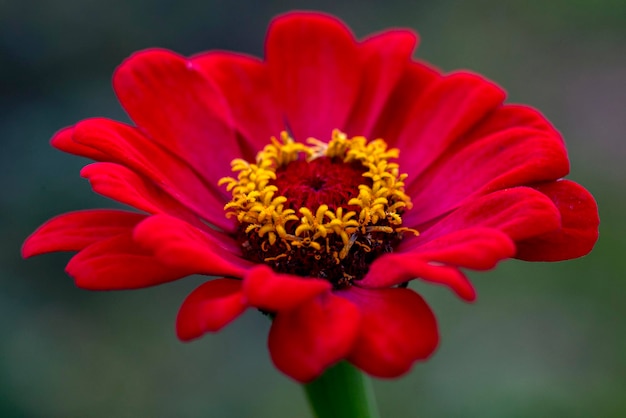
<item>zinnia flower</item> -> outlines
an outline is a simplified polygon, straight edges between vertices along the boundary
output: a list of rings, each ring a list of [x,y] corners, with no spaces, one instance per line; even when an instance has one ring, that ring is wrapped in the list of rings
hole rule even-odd
[[[291,13],[273,20],[268,31],[264,60],[236,53],[213,51],[186,58],[165,50],[151,49],[134,54],[116,70],[113,81],[116,94],[135,125],[99,118],[84,120],[55,134],[51,145],[63,151],[97,160],[81,171],[96,192],[138,210],[132,211],[102,209],[71,212],[48,221],[24,242],[24,257],[55,251],[77,251],[66,267],[78,287],[97,290],[129,289],[157,285],[196,273],[214,277],[193,291],[183,303],[176,321],[177,335],[186,341],[221,329],[247,309],[257,309],[273,318],[268,343],[272,360],[279,369],[298,381],[308,382],[343,358],[375,377],[395,377],[407,372],[416,361],[430,357],[439,341],[435,315],[420,296],[406,286],[413,278],[450,287],[462,300],[473,301],[476,294],[462,269],[490,270],[501,260],[559,261],[588,254],[598,237],[597,205],[586,189],[563,178],[570,171],[565,146],[559,134],[539,112],[526,106],[503,104],[505,92],[491,81],[465,70],[446,74],[412,57],[418,36],[408,30],[392,29],[358,41],[343,23],[332,17],[315,13]]]

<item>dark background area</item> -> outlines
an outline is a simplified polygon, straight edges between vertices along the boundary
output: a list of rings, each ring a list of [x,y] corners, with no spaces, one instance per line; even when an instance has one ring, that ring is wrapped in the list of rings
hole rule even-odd
[[[324,10],[343,18],[359,37],[394,25],[414,28],[423,39],[417,55],[447,71],[463,67],[483,74],[507,88],[510,102],[525,103],[541,109],[565,136],[572,164],[572,179],[585,185],[597,198],[601,216],[601,239],[592,255],[566,263],[536,264],[508,261],[487,274],[472,274],[480,296],[475,304],[466,304],[444,289],[416,283],[415,288],[423,293],[439,317],[442,341],[436,356],[399,380],[374,382],[382,417],[626,417],[626,229],[626,184],[626,4],[623,0],[405,1],[192,1],[0,0],[0,232],[0,417],[305,417],[309,413],[300,387],[274,369],[265,347],[268,319],[252,311],[220,333],[189,344],[179,343],[174,334],[174,317],[183,298],[203,279],[195,278],[140,291],[95,293],[76,289],[63,270],[69,254],[48,255],[25,261],[18,254],[23,239],[45,220],[62,212],[89,207],[112,207],[116,204],[95,195],[77,173],[87,161],[55,151],[47,143],[56,130],[93,115],[126,120],[109,84],[114,67],[134,51],[158,45],[187,55],[210,49],[226,49],[262,55],[265,30],[273,15],[297,8]]]

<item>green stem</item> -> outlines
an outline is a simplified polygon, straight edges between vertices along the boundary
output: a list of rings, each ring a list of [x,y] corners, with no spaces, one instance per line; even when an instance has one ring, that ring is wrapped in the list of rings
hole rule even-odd
[[[322,375],[311,383],[304,385],[305,392],[316,418],[379,418],[370,379],[352,365],[344,361],[329,369]]]

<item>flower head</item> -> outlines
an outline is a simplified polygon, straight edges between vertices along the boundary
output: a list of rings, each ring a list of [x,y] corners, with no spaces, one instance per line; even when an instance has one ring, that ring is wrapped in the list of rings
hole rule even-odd
[[[465,301],[473,301],[476,293],[462,269],[488,270],[507,257],[533,261],[555,261],[579,257],[590,251],[597,239],[598,211],[592,196],[578,184],[562,179],[570,169],[562,137],[539,112],[525,106],[503,104],[505,94],[501,88],[480,76],[464,71],[445,74],[411,57],[418,37],[411,31],[394,29],[358,41],[338,19],[317,13],[291,13],[275,19],[268,30],[265,59],[227,52],[207,52],[187,59],[168,51],[152,49],[134,54],[117,69],[112,84],[134,126],[102,118],[85,120],[58,132],[52,139],[53,147],[98,161],[81,170],[95,191],[137,210],[86,210],[65,214],[48,221],[24,242],[24,257],[54,251],[77,251],[66,267],[78,286],[89,289],[125,289],[152,286],[194,274],[212,275],[183,302],[176,323],[179,338],[190,340],[221,329],[247,309],[254,308],[273,316],[269,338],[270,355],[278,368],[298,381],[309,381],[343,358],[376,377],[397,377],[434,352],[439,340],[435,316],[421,297],[405,285],[415,279],[447,286]]]

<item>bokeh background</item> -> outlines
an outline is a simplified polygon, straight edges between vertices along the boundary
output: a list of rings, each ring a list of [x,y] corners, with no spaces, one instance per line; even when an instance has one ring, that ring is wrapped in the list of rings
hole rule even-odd
[[[189,55],[206,49],[227,49],[262,55],[265,29],[272,16],[296,8],[323,10],[340,16],[360,36],[392,26],[414,27],[423,40],[416,55],[446,70],[468,67],[507,87],[510,102],[528,103],[542,110],[562,132],[568,144],[573,169],[570,178],[585,185],[597,197],[601,215],[601,238],[593,254],[578,260],[554,264],[506,262],[493,272],[472,276],[479,292],[478,302],[469,306],[444,289],[416,284],[439,316],[442,338],[440,349],[428,363],[418,365],[405,377],[391,381],[374,381],[382,417],[626,417],[626,194],[626,1],[610,0],[351,1],[97,0],[0,0],[0,330],[0,417],[309,417],[302,389],[272,367],[265,345],[269,322],[252,310],[222,332],[187,345],[175,338],[173,322],[180,302],[202,279],[197,277],[141,291],[93,293],[77,289],[63,271],[69,254],[48,255],[25,261],[18,256],[22,240],[46,219],[63,212],[88,207],[111,207],[115,204],[95,195],[77,173],[87,161],[52,150],[47,141],[57,129],[94,115],[126,120],[109,84],[113,69],[133,51],[158,45]]]

